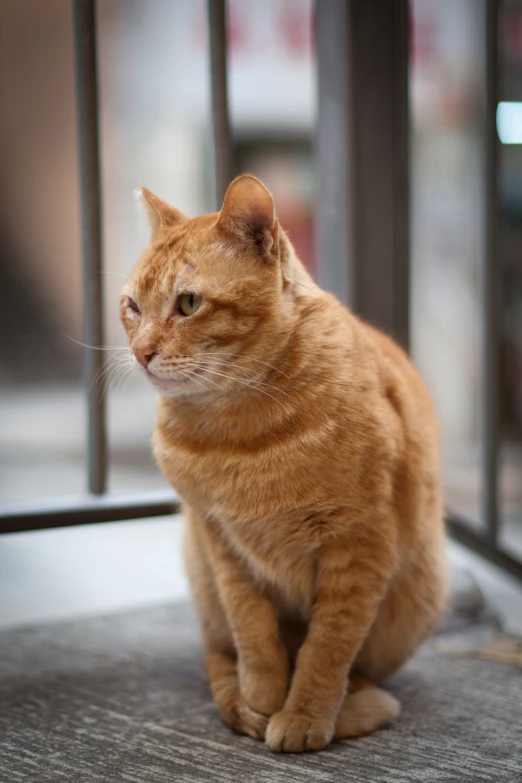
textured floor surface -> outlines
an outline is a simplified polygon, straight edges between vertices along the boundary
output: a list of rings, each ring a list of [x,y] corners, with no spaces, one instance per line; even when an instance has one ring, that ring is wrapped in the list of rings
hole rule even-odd
[[[185,603],[62,624],[12,630],[0,633],[0,783],[63,781],[67,783],[190,783],[197,781],[251,781],[256,783],[383,782],[496,783],[522,781],[522,671],[513,666],[461,656],[459,650],[480,649],[494,632],[496,622],[473,593],[463,591],[446,620],[444,627],[387,686],[402,701],[403,713],[393,725],[372,736],[330,747],[323,752],[298,756],[272,755],[263,744],[235,735],[222,725],[213,706],[204,674],[198,630],[192,610]]]

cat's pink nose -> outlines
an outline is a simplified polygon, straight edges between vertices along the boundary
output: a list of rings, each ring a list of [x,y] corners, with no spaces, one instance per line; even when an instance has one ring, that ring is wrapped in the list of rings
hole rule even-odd
[[[141,365],[147,370],[148,365],[152,359],[158,353],[149,344],[142,346],[137,346],[133,347],[133,353]]]

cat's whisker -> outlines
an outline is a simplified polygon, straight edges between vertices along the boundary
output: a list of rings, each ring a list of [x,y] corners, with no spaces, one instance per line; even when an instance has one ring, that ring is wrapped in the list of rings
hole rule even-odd
[[[119,363],[115,365],[113,374],[109,377],[111,378],[110,382],[113,387],[113,391],[115,395],[119,394],[125,384],[124,382],[132,376],[133,367],[130,361],[119,362]]]
[[[126,275],[122,273],[111,270],[102,270],[101,269],[100,274],[110,274],[124,278],[125,280],[129,280],[129,276]]]
[[[108,361],[105,366],[97,375],[94,382],[103,384],[102,388],[105,393],[111,385],[115,384],[121,372],[126,369],[133,370],[132,365],[129,364],[129,357],[116,357]]]
[[[121,367],[111,366],[105,376],[101,378],[102,389],[104,394],[107,394],[110,387],[112,387],[115,382]]]
[[[119,397],[123,392],[128,385],[130,381],[132,376],[132,372],[133,368],[130,366],[126,368],[123,368],[116,386],[113,393],[115,398]]]
[[[105,368],[129,361],[129,356],[112,356],[107,358],[102,367]]]
[[[117,367],[127,365],[128,361],[128,357],[111,357],[102,367],[95,378],[95,382],[99,381],[105,375]]]
[[[283,376],[289,380],[291,380],[291,378],[278,368],[271,364],[253,357],[247,355],[241,354],[240,359],[252,362],[256,362],[268,367]],[[217,357],[223,360],[225,357],[219,353],[208,352],[206,353],[196,353],[191,356],[197,357],[201,356],[206,357]]]
[[[272,395],[262,389],[256,384],[249,383],[240,379],[236,377],[205,368],[201,368],[206,372],[226,378],[235,382],[238,382],[250,388],[258,391],[268,397],[272,399],[284,409],[286,413],[290,413],[289,409],[279,400]]]
[[[121,357],[110,357],[102,366],[92,381],[90,388],[90,392],[98,384],[102,382],[107,375],[114,369],[115,363],[121,361]],[[106,387],[103,387],[104,392]]]
[[[186,377],[188,377],[192,380],[203,389],[208,392],[209,390],[202,382],[202,380],[207,380],[212,383],[214,383],[209,379],[202,378],[194,372],[190,370],[186,369],[181,369],[181,373]],[[213,384],[217,386],[219,384]]]
[[[191,354],[191,358],[199,359],[202,358],[220,362],[223,364],[228,364],[232,362],[232,358],[221,353],[206,352],[202,353],[197,353]],[[290,380],[288,376],[273,365],[253,357],[245,355],[236,356],[238,366],[244,366],[245,363],[251,362],[251,363],[255,362],[269,368],[282,375]]]
[[[127,349],[120,349],[125,350],[126,354],[123,357],[122,355],[112,356],[106,361],[93,379],[90,389],[94,388],[97,384],[101,384],[102,391],[105,395],[110,385],[114,383],[120,369],[127,367],[130,361],[130,357]]]
[[[254,375],[250,380],[252,381],[252,386],[258,387],[263,386],[271,389],[285,396],[290,397],[288,393],[275,385],[265,380],[263,381],[257,379]],[[213,360],[207,361],[200,361],[198,362],[198,366],[206,369],[209,365],[214,366]],[[220,363],[219,366],[223,369],[232,366],[226,364]],[[240,380],[235,374],[226,376],[236,380]],[[248,377],[246,380],[249,381]]]
[[[211,379],[201,375],[197,374],[197,372],[193,371],[189,371],[193,377],[197,377],[198,379],[203,381],[203,380],[215,386],[222,392],[224,391],[222,387],[216,382]]]
[[[194,369],[205,369],[209,367],[220,369],[236,369],[231,365],[215,360],[200,360],[188,367],[184,366],[174,361],[165,363],[164,366],[177,369],[193,370]],[[250,377],[246,376],[245,380],[248,381],[256,382],[256,385],[265,385],[278,391],[284,394],[287,394],[276,387],[264,382],[259,379],[250,371]],[[239,381],[239,377],[234,374],[228,373],[226,377],[233,379],[237,377]]]
[[[92,350],[105,351],[124,351],[128,352],[129,350],[128,346],[114,346],[110,345],[100,346],[92,346],[77,340],[64,332],[64,336],[66,337],[74,343],[82,347],[87,348]]]

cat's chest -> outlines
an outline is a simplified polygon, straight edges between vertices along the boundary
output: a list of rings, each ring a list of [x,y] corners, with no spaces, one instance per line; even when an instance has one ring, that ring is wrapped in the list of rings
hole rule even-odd
[[[240,522],[253,519],[262,519],[290,508],[309,505],[312,486],[316,495],[320,484],[318,480],[308,482],[296,462],[285,458],[284,454],[275,450],[265,452],[261,454],[233,454],[210,450],[193,451],[175,446],[158,431],[153,442],[155,456],[165,476],[184,500],[204,513],[229,522]],[[309,459],[306,468],[313,471]]]
[[[314,586],[317,551],[299,514],[294,512],[238,522],[223,522],[216,520],[231,548],[240,559],[262,592],[268,595],[283,612],[305,620],[309,620],[314,598]]]
[[[316,542],[307,522],[308,511],[300,490],[291,471],[283,462],[265,455],[257,459],[224,455],[218,460],[210,453],[196,455],[174,448],[157,437],[154,446],[155,455],[163,471],[185,502],[220,527],[231,548],[241,559],[260,588],[269,594],[282,608],[306,618],[309,614],[313,598]]]

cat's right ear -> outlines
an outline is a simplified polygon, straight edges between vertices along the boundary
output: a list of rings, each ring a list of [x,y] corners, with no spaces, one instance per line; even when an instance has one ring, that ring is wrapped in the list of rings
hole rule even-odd
[[[152,238],[163,227],[171,227],[184,218],[183,214],[158,197],[146,188],[142,187],[137,193],[139,201],[141,202],[145,210],[151,230]]]

